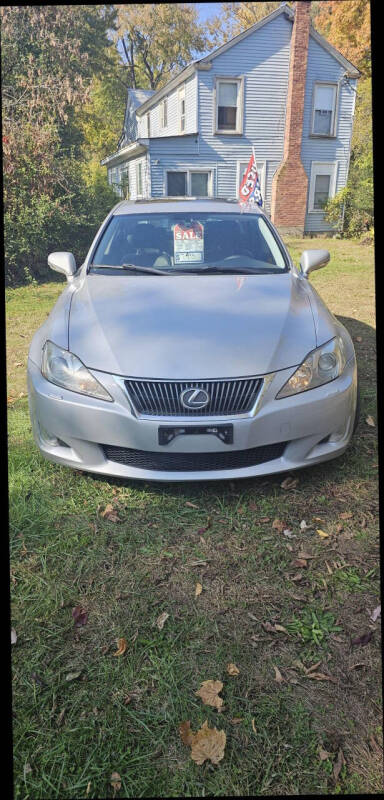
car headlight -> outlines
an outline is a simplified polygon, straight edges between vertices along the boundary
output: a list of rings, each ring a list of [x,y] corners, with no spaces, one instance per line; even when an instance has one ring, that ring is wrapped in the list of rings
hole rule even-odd
[[[346,358],[344,344],[340,336],[337,336],[320,347],[312,351],[305,359],[278,393],[275,398],[278,399],[303,392],[317,387],[327,383],[338,377],[343,372],[346,362]]]
[[[41,370],[44,377],[49,381],[68,390],[113,402],[113,399],[106,389],[100,384],[83,364],[78,357],[70,352],[59,347],[52,342],[48,340],[45,344],[43,349]]]

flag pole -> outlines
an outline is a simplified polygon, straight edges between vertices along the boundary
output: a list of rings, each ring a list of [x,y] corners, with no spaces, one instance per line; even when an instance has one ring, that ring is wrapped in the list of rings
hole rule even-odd
[[[254,146],[252,146],[252,151],[255,165],[256,169],[257,173],[258,172],[257,168],[257,164],[256,159]]]

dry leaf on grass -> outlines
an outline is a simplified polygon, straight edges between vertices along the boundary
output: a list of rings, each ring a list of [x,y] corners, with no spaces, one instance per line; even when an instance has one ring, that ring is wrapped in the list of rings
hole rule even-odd
[[[352,518],[353,515],[352,512],[344,512],[340,514],[340,519],[344,519],[343,520]]]
[[[273,521],[272,526],[272,528],[280,532],[282,532],[286,527],[286,523],[277,518]]]
[[[127,642],[125,638],[119,638],[117,641],[118,648],[116,652],[113,653],[113,656],[120,656],[124,654],[127,648]]]
[[[281,674],[281,673],[277,666],[276,665],[272,665],[274,666],[275,674],[275,681],[280,684],[281,683],[285,680]]]
[[[197,582],[196,584],[195,591],[195,597],[199,596],[202,592],[202,590],[203,588],[201,583]]]
[[[373,621],[371,622],[376,622],[379,616],[380,618],[381,614],[381,605],[378,605],[373,611],[370,617],[370,619]]]
[[[68,681],[72,681],[77,679],[81,676],[82,672],[82,670],[79,671],[70,673],[69,672],[66,676],[65,680]]]
[[[302,558],[299,558],[292,560],[291,564],[296,567],[303,568],[307,568],[307,560]]]
[[[16,631],[13,627],[11,630],[11,645],[16,644],[17,640],[17,636]]]
[[[283,626],[279,624],[275,624],[275,630],[278,632],[280,632],[288,634],[288,633],[287,629]]]
[[[375,422],[372,416],[370,414],[365,420],[367,425],[373,427],[375,427]]]
[[[116,772],[112,772],[110,782],[113,789],[114,789],[114,793],[118,792],[121,788],[121,776]]]
[[[288,477],[281,483],[281,488],[288,490],[294,489],[298,484],[300,479],[296,478]]]
[[[103,512],[101,512],[101,516],[106,519],[114,523],[119,522],[119,518],[112,504],[107,504],[107,505]]]
[[[304,551],[300,551],[298,554],[299,558],[306,559],[304,560],[309,560],[315,558],[315,556],[311,554]]]
[[[193,503],[189,501],[186,501],[185,505],[188,507],[196,509],[200,508],[199,507]]]
[[[164,612],[157,618],[156,623],[156,624],[159,630],[162,630],[166,621],[169,617],[169,614],[166,612]]]
[[[319,745],[318,751],[320,760],[323,761],[327,759],[332,757],[333,754],[327,751],[320,746]]]
[[[240,672],[240,671],[234,663],[229,663],[227,666],[227,671],[229,675],[233,676],[237,676]]]
[[[329,681],[334,683],[338,683],[337,679],[329,675],[328,675],[321,673],[312,672],[306,674],[306,677],[320,681]]]
[[[300,582],[298,581],[302,580],[302,573],[299,572],[294,576],[290,579],[294,582]]]
[[[232,725],[240,724],[243,720],[245,718],[232,718],[230,721]]]
[[[303,519],[300,523],[300,528],[301,530],[305,530],[312,527],[312,525],[308,525],[306,521],[304,520]]]
[[[251,721],[252,728],[255,734],[257,734],[257,730],[255,724],[255,720],[253,717]]]
[[[320,529],[317,529],[316,531],[319,536],[323,539],[325,538],[329,538],[329,534]]]
[[[74,621],[74,627],[78,627],[82,626],[86,624],[88,620],[88,612],[80,605],[77,606],[72,609],[72,614]]]
[[[371,632],[366,633],[352,639],[351,640],[351,644],[354,645],[360,645],[364,646],[368,644],[372,638],[373,634],[372,630]]]
[[[335,781],[337,781],[342,768],[346,763],[343,752],[342,753],[341,747],[338,752],[337,760],[336,761],[333,768],[333,774]]]
[[[208,722],[207,720],[193,737],[191,753],[191,758],[199,765],[203,764],[205,760],[209,759],[213,764],[217,764],[224,756],[224,752],[226,741],[226,735],[224,731],[208,727]]]
[[[218,709],[223,705],[223,699],[218,696],[223,687],[223,683],[220,681],[207,680],[207,681],[202,682],[201,686],[199,690],[195,692],[195,695],[200,697],[205,705],[209,705]]]
[[[190,720],[184,721],[179,725],[179,730],[181,738],[183,742],[186,746],[192,746],[193,739],[195,735],[191,730],[190,725]]]

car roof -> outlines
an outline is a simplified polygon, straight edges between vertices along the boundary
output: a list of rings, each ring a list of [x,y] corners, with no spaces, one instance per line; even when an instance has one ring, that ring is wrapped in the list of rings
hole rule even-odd
[[[228,213],[239,212],[239,204],[237,198],[211,198],[177,197],[166,197],[162,198],[143,199],[131,201],[126,200],[119,203],[112,212],[116,215],[154,213],[163,211],[172,212],[204,212],[204,211]],[[263,214],[262,209],[257,205],[245,210],[245,213],[256,213]]]

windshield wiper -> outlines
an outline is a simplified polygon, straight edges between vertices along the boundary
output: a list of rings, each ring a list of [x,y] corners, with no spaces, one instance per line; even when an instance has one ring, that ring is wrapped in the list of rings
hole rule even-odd
[[[97,265],[91,264],[90,267],[96,269],[112,269],[125,270],[140,273],[146,273],[160,275],[166,275],[171,273],[169,272],[151,267],[142,266],[126,263],[128,264],[116,265]]]
[[[272,274],[276,273],[280,271],[279,269],[263,268],[237,267],[232,267],[227,268],[223,267],[216,267],[212,266],[199,269],[198,273],[213,274],[215,273],[226,274]]]

